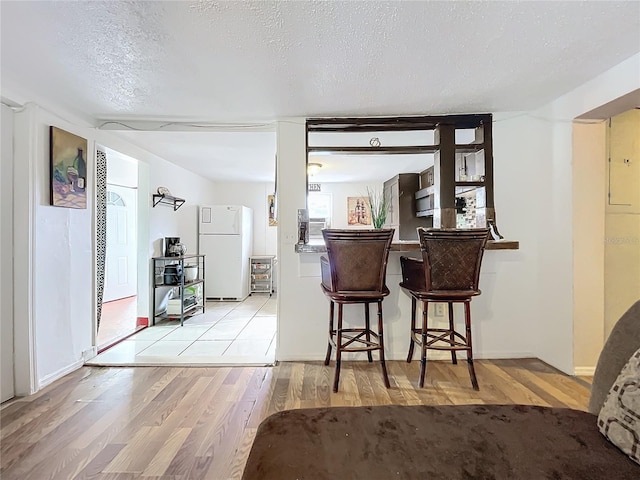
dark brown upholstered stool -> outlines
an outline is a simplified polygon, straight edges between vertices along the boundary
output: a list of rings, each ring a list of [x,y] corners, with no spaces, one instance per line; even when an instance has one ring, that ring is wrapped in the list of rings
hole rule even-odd
[[[336,364],[333,391],[338,392],[341,361],[342,352],[367,352],[369,362],[372,362],[372,350],[378,350],[386,388],[390,386],[385,364],[383,334],[382,300],[390,293],[385,282],[388,257],[394,230],[336,230],[324,229],[323,233],[328,257],[321,256],[322,290],[330,301],[329,324],[329,337],[325,365],[329,365],[333,345],[336,349]],[[344,304],[364,304],[365,323],[364,328],[343,328],[343,308]],[[378,323],[377,333],[372,330],[370,325],[369,304],[377,303]],[[338,313],[337,326],[334,325],[334,305],[338,304]]]
[[[426,369],[426,353],[428,349],[450,351],[453,364],[457,364],[456,352],[460,350],[466,351],[469,371],[473,388],[479,390],[473,363],[470,306],[471,298],[481,293],[478,287],[481,263],[488,235],[489,229],[455,230],[427,229],[418,228],[423,261],[401,256],[402,280],[400,286],[411,295],[412,302],[410,343],[407,362],[411,362],[416,342],[421,348],[421,364],[419,386],[423,388]],[[430,303],[448,303],[449,329],[428,327],[428,307]],[[465,336],[455,330],[453,303],[463,303],[465,316]],[[423,316],[421,328],[416,326],[416,302],[421,300],[423,307]]]

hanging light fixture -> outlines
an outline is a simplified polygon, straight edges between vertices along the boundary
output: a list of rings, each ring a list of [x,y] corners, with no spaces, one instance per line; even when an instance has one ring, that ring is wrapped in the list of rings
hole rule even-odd
[[[307,172],[309,176],[313,176],[317,174],[322,166],[322,164],[318,163],[308,163],[307,168]]]

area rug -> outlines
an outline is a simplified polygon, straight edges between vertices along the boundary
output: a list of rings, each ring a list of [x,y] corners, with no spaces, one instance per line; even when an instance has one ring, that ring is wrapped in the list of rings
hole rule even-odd
[[[514,405],[473,405],[469,406],[400,406],[342,407],[289,410],[272,415],[260,425],[244,471],[243,480],[284,480],[429,479],[464,480],[512,479],[516,480],[567,479],[585,480],[606,479],[640,479],[640,468],[599,433],[594,414],[569,409]]]

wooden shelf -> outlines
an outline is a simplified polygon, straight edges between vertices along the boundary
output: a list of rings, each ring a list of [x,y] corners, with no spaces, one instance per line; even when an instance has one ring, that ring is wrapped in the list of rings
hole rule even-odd
[[[329,154],[333,153],[338,154],[353,154],[374,155],[395,154],[393,155],[404,154],[416,154],[433,153],[437,151],[439,147],[436,145],[423,145],[419,146],[389,146],[385,147],[357,146],[311,146],[307,148],[308,153],[318,154],[319,153]]]
[[[181,286],[187,287],[201,283],[204,283],[204,279],[195,279],[197,280],[189,281],[184,281],[184,283],[169,284],[161,283],[157,283],[156,282],[155,287],[164,287],[162,286],[171,287],[183,287]]]
[[[205,308],[205,256],[201,254],[190,254],[181,256],[165,256],[152,258],[153,266],[153,290],[152,305],[154,305],[154,315],[151,324],[156,325],[156,319],[179,319],[182,327],[185,319],[195,314],[200,309],[204,314]],[[167,300],[169,303],[173,300],[179,299],[181,303],[180,313],[168,313],[169,305],[160,313],[156,313],[155,309],[157,305],[157,293],[158,289],[164,289],[162,295],[168,294],[169,290],[173,289],[174,294],[172,299]],[[185,292],[188,288],[193,287],[201,284],[201,297],[198,293],[198,288],[193,289],[197,300],[195,304],[185,306],[185,300],[191,296],[190,292],[188,297]],[[168,273],[173,277],[177,276],[178,283],[165,283],[166,269],[169,266],[180,266],[177,274]],[[185,267],[197,266],[197,277],[193,280],[185,280]]]
[[[153,194],[153,208],[160,204],[163,204],[172,206],[174,211],[175,211],[179,208],[185,203],[185,199],[168,195],[157,194]]]
[[[189,317],[193,315],[197,309],[203,309],[203,307],[199,302],[198,304],[194,304],[184,309],[183,314],[172,314],[164,313],[156,316],[156,318],[165,319],[184,319],[185,317]]]

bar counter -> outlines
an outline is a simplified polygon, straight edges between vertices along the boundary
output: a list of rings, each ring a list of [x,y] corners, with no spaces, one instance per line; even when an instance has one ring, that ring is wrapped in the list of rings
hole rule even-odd
[[[319,239],[316,241],[311,241],[306,244],[295,244],[295,253],[326,253],[326,248],[323,241]],[[486,246],[486,250],[515,250],[519,249],[519,241],[503,240],[488,240]],[[418,241],[394,241],[391,246],[391,251],[401,252],[420,251],[420,245]]]

